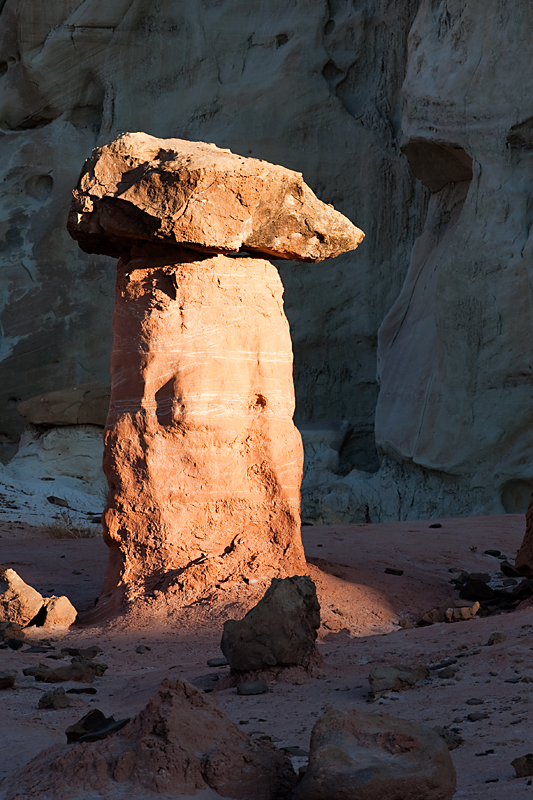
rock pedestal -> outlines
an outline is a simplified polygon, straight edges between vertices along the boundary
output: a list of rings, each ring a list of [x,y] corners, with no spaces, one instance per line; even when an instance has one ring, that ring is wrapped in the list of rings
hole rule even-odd
[[[112,553],[99,609],[118,610],[124,600],[174,587],[190,600],[235,579],[253,584],[306,569],[300,534],[299,493],[303,461],[301,438],[293,423],[294,401],[290,331],[283,310],[283,289],[276,267],[258,255],[262,250],[280,257],[318,260],[356,246],[363,236],[350,222],[314,196],[297,173],[201,144],[128,134],[95,152],[84,167],[69,219],[69,230],[84,249],[119,255],[111,375],[111,398],[104,438],[104,468],[110,487],[103,519],[105,536]],[[252,252],[238,253],[243,244]]]

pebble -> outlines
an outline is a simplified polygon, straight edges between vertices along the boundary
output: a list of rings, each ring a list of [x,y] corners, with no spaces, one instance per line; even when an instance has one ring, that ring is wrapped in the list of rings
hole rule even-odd
[[[485,712],[475,712],[468,715],[467,718],[470,722],[476,722],[485,719],[489,718],[489,714]]]
[[[466,700],[466,704],[469,705],[480,705],[484,703],[484,700],[479,698],[471,698]]]
[[[294,756],[309,757],[309,751],[305,750],[298,746],[288,746],[280,749],[287,753]]]
[[[487,642],[487,646],[490,646],[506,641],[506,634],[500,631],[496,631],[491,633],[489,637]]]
[[[139,654],[143,654],[144,653],[151,650],[152,649],[148,646],[144,645],[140,645],[135,648],[135,652]]]
[[[207,666],[214,668],[220,667],[229,665],[228,664],[228,662],[226,658],[222,657],[218,658],[212,658],[207,660]]]
[[[17,671],[13,670],[14,671],[0,671],[0,690],[11,688],[13,687],[17,676]]]
[[[259,681],[243,682],[237,683],[237,690],[238,694],[243,695],[256,695],[265,693],[269,691],[267,683],[263,680],[257,680]]]

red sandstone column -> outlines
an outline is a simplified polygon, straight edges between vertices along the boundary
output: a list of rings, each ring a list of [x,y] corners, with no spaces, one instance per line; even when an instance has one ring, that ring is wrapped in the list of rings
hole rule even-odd
[[[130,608],[139,598],[172,598],[173,605],[185,606],[227,594],[226,590],[306,571],[300,533],[299,494],[303,460],[301,439],[293,423],[294,401],[290,332],[283,310],[283,289],[277,269],[260,255],[316,262],[355,248],[364,236],[348,219],[317,199],[298,173],[202,143],[158,139],[142,134],[126,134],[94,152],[82,171],[67,226],[84,250],[118,256],[111,399],[105,434],[104,468],[110,487],[103,519],[105,539],[110,548],[110,562],[96,615],[102,617]]]

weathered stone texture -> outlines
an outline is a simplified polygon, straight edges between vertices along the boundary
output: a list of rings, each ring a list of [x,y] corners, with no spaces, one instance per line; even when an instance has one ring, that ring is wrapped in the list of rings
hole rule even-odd
[[[341,255],[326,271],[321,265],[280,266],[296,356],[297,421],[347,419],[352,423],[364,466],[372,461],[376,330],[400,290],[412,242],[419,228],[425,190],[415,186],[397,143],[401,84],[405,70],[405,40],[419,1],[370,0],[362,10],[349,3],[328,4],[301,0],[290,6],[280,0],[257,6],[237,0],[200,4],[194,0],[173,0],[79,4],[78,0],[40,4],[8,0],[0,15],[0,125],[7,134],[0,139],[0,219],[3,240],[0,254],[3,294],[0,405],[7,442],[17,438],[23,426],[16,409],[16,401],[95,380],[107,382],[111,338],[108,326],[112,313],[115,264],[109,257],[83,254],[63,229],[79,167],[95,145],[104,143],[123,131],[145,130],[155,136],[214,142],[239,154],[282,164],[300,172],[319,198],[356,221],[368,236],[356,255]]]
[[[104,519],[112,559],[103,593],[116,587],[119,578],[130,586],[150,576],[160,584],[164,573],[189,588],[214,583],[231,575],[260,579],[302,570],[305,562],[299,533],[299,490],[303,458],[301,438],[293,422],[294,399],[290,334],[282,303],[283,288],[275,267],[263,259],[204,256],[182,248],[145,245],[133,249],[131,260],[119,262],[114,324],[113,377],[110,409],[105,434],[104,468],[111,487]]]
[[[245,158],[210,144],[174,139],[158,139],[143,133],[126,133],[101,148],[96,149],[86,163],[74,195],[68,222],[69,232],[87,252],[119,256],[128,251],[135,240],[185,245],[194,249],[211,252],[237,252],[242,249],[284,259],[315,262],[334,257],[357,247],[365,235],[331,206],[323,204],[307,186],[298,172],[257,159]]]

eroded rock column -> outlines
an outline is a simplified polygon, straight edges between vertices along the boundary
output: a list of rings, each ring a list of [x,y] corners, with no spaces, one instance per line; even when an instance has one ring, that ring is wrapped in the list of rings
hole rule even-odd
[[[113,336],[111,403],[105,431],[104,469],[110,486],[103,525],[111,556],[99,610],[116,611],[139,596],[172,588],[185,602],[214,591],[218,585],[244,581],[254,583],[306,571],[300,532],[299,494],[303,462],[301,438],[293,423],[294,397],[290,332],[283,308],[283,288],[276,268],[261,256],[262,249],[281,257],[315,260],[357,245],[363,235],[338,213],[318,201],[295,172],[224,152],[213,146],[129,134],[94,152],[82,174],[68,228],[84,248],[119,254]]]

